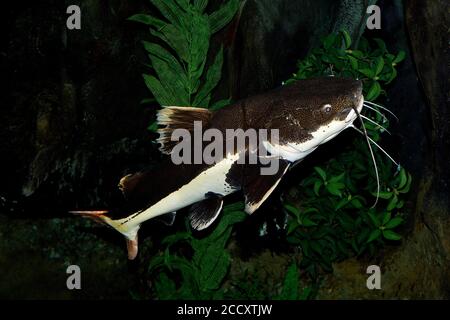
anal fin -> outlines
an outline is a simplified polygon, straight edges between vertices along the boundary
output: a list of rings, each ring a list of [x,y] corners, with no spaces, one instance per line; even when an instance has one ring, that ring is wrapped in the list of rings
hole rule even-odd
[[[176,216],[176,212],[169,212],[169,213],[159,216],[155,219],[157,219],[163,223],[168,226],[172,226],[174,223]]]
[[[208,193],[205,199],[192,205],[188,216],[192,227],[197,230],[201,230],[205,229],[211,225],[215,220],[218,216],[222,208],[223,204],[223,199],[221,195],[213,193]]]

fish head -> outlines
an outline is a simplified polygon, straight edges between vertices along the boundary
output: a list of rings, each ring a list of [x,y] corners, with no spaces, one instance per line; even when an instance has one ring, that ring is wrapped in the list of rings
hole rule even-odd
[[[312,134],[321,128],[334,127],[334,126],[343,128],[355,120],[357,116],[355,110],[361,111],[363,105],[362,82],[358,80],[330,77],[325,78],[319,78],[297,81],[290,89],[283,103],[283,112],[287,117],[287,121],[289,125],[297,125],[300,129]]]
[[[283,157],[292,160],[297,160],[310,153],[321,144],[332,139],[345,129],[350,127],[363,107],[364,98],[362,92],[362,84],[360,80],[332,77],[326,78],[316,78],[298,81],[280,90],[276,101],[280,105],[279,114],[270,121],[270,128],[279,128],[279,144],[275,147],[281,149],[276,152],[273,145],[266,148],[272,153],[282,155],[284,152],[293,156]]]

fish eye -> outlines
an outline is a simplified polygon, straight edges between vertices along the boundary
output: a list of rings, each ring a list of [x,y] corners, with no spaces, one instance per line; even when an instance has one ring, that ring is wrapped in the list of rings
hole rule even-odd
[[[332,109],[331,105],[329,104],[327,104],[322,107],[322,111],[327,114],[331,113]]]

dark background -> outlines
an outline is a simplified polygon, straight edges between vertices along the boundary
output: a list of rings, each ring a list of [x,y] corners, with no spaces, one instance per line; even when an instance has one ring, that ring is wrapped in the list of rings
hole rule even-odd
[[[69,216],[67,209],[116,206],[122,199],[116,187],[120,176],[157,162],[160,157],[152,140],[156,137],[147,130],[157,106],[139,104],[142,99],[151,97],[141,77],[147,60],[139,41],[149,38],[145,27],[126,20],[132,14],[154,10],[146,1],[77,1],[15,1],[0,9],[0,67],[1,87],[0,148],[2,175],[0,187],[0,298],[129,298],[131,289],[145,292],[146,282],[140,275],[145,268],[146,248],[144,244],[141,261],[134,264],[126,263],[123,240],[102,228]],[[448,4],[446,0],[426,1],[421,0],[391,1],[377,1],[382,10],[382,30],[366,32],[368,37],[379,37],[385,40],[391,53],[406,49],[408,58],[400,65],[398,78],[388,89],[389,100],[385,103],[401,118],[391,142],[401,162],[413,175],[413,191],[409,202],[410,218],[404,230],[406,237],[401,246],[386,249],[376,262],[382,266],[385,286],[381,292],[369,292],[365,287],[365,262],[351,260],[336,264],[334,273],[325,279],[318,298],[446,298],[450,291],[450,227],[449,192],[450,170],[448,43]],[[365,1],[306,0],[290,1],[248,0],[239,19],[215,37],[213,46],[226,45],[225,75],[217,91],[217,98],[241,98],[276,87],[296,70],[296,62],[318,43],[321,35],[346,27],[356,41],[363,31],[360,24]],[[75,292],[65,290],[65,268],[70,264],[79,264],[83,271],[83,290]],[[82,30],[66,29],[66,7],[79,3],[82,13]],[[337,146],[330,145],[310,161],[319,161],[332,155]],[[152,225],[147,232],[167,233],[171,230]],[[253,256],[254,262],[264,261],[266,251]],[[272,257],[274,266],[281,257]],[[148,236],[145,241],[149,247],[152,241]],[[210,6],[217,6],[216,0]]]

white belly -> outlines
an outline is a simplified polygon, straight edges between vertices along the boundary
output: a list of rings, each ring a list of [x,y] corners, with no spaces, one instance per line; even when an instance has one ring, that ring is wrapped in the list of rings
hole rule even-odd
[[[231,155],[201,173],[188,183],[159,201],[149,208],[140,213],[129,221],[129,223],[138,224],[157,216],[167,213],[176,211],[197,202],[205,199],[205,195],[209,192],[220,194],[225,196],[236,191],[226,180],[226,176],[232,165],[236,162],[239,157],[239,153],[235,155]]]
[[[315,132],[311,132],[311,138],[305,142],[297,143],[292,142],[281,145],[282,144],[272,144],[267,141],[263,141],[264,146],[271,154],[282,158],[291,162],[295,162],[304,158],[316,149],[320,145],[332,139],[345,129],[350,126],[352,122],[340,121],[335,120],[326,125],[319,127]],[[353,113],[350,112],[349,117],[354,118],[355,113],[352,109]]]

